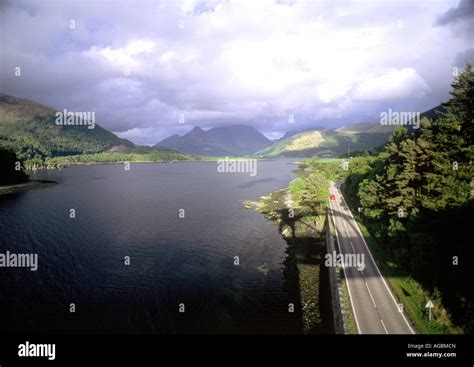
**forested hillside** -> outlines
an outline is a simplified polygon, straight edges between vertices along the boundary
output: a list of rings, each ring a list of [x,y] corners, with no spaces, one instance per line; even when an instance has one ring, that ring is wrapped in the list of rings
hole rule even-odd
[[[442,302],[452,316],[453,321],[467,332],[474,332],[474,266],[470,263],[474,256],[471,234],[473,211],[473,176],[474,80],[474,71],[470,65],[456,78],[452,85],[451,100],[443,106],[443,110],[433,119],[422,118],[421,128],[417,130],[398,129],[392,136],[384,151],[376,157],[359,157],[351,160],[350,171],[343,188],[346,197],[351,200],[353,205],[362,207],[364,221],[381,246],[390,253],[398,266],[402,268],[426,287],[435,303]]]
[[[6,94],[0,94],[0,148],[8,149],[19,159],[24,162],[23,167],[27,169],[44,168],[52,168],[69,164],[80,163],[103,163],[128,161],[143,162],[155,162],[190,159],[192,157],[169,149],[158,147],[138,146],[127,140],[118,137],[114,134],[96,124],[92,130],[85,125],[81,126],[56,126],[55,121],[55,110],[29,100],[17,98]]]
[[[56,126],[55,121],[55,110],[28,100],[18,98],[4,94],[0,94],[0,145],[12,149],[20,159],[26,160],[36,158],[44,159],[49,157],[102,152],[116,146],[133,147],[133,143],[125,139],[121,139],[109,131],[96,124],[94,129],[90,129],[86,126]]]

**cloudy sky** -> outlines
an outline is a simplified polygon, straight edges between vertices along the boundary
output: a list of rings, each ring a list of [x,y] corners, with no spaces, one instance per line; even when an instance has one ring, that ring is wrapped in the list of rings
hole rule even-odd
[[[467,61],[474,62],[474,0],[381,0],[377,1],[261,0],[103,1],[45,1],[1,0],[0,5],[0,92],[34,100],[60,110],[66,108],[71,111],[96,111],[97,122],[108,129],[139,144],[153,144],[174,133],[184,133],[196,125],[206,128],[239,124],[252,125],[270,137],[278,137],[286,131],[317,127],[332,128],[351,123],[379,121],[380,112],[389,109],[404,111],[425,111],[447,100],[454,67],[461,69]],[[21,76],[15,76],[15,67],[21,67]],[[184,115],[184,123],[180,124],[180,115]]]

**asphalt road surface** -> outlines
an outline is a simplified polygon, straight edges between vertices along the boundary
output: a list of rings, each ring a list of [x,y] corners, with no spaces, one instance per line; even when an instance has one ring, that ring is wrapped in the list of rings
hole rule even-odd
[[[339,247],[342,255],[351,254],[359,255],[359,259],[364,259],[364,267],[359,268],[348,263],[343,267],[356,324],[359,334],[415,334],[403,312],[403,308],[395,299],[373,258],[362,234],[339,189],[340,182],[331,184],[330,193],[335,196],[335,200],[329,200],[334,219]]]

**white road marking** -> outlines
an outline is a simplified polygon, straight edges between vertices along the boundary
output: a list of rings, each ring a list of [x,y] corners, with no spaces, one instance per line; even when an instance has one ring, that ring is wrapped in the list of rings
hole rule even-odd
[[[370,257],[375,266],[376,269],[384,284],[394,303],[398,310],[398,304],[395,299],[392,293],[380,271],[377,264],[374,259],[372,254],[358,225],[351,211],[349,209],[349,214],[352,218],[365,246]],[[405,322],[412,334],[416,334],[406,318],[405,314],[401,313],[402,316]],[[341,197],[347,207],[347,204],[341,193]]]
[[[387,335],[388,333],[388,331],[384,324],[383,320],[381,318],[380,320],[382,325],[386,333]]]
[[[375,308],[377,308],[377,306],[371,292],[369,287],[368,286],[367,282],[364,282],[367,289],[370,297]]]
[[[358,321],[357,316],[352,299],[351,291],[350,288],[347,275],[346,272],[344,265],[343,268],[344,276],[347,287],[352,310],[353,312],[354,318],[356,325],[358,334],[361,334],[359,322]],[[332,214],[332,217],[334,224],[336,235],[337,240],[339,248],[340,249],[341,244],[339,239],[337,227],[334,214],[331,203],[329,206]]]
[[[349,240],[350,242],[350,244],[352,248],[354,255],[356,253],[355,249],[351,240]]]

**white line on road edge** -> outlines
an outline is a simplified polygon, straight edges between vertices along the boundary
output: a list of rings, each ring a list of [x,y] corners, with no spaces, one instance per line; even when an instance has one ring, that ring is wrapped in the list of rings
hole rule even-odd
[[[343,222],[343,224],[347,232],[348,232],[348,230],[347,226],[345,222]],[[340,211],[340,207],[339,203],[336,202],[338,208]]]
[[[342,222],[345,228],[347,235],[347,237],[349,240],[352,250],[354,253],[355,254],[356,252],[354,247],[349,233],[348,228],[346,224],[344,218]],[[338,208],[339,212],[342,212],[340,207],[338,201],[336,201],[336,204]]]
[[[360,328],[355,310],[352,300],[352,297],[348,280],[344,265],[344,262],[342,265],[346,284],[347,285],[348,293],[350,300],[351,307],[353,312],[358,334],[361,334]],[[331,204],[329,204],[329,208],[330,208],[332,214],[331,216],[333,221],[336,234],[337,241],[339,249],[340,250],[341,245],[339,241],[337,226],[336,226],[334,214]]]
[[[380,271],[376,262],[375,261],[371,252],[359,227],[356,221],[343,196],[341,191],[338,189],[339,192],[341,197],[345,204],[348,209],[349,213],[353,220],[357,229],[370,256],[374,264],[377,271],[382,279],[383,282],[394,303],[398,310],[398,304],[395,299],[384,278]],[[401,314],[412,334],[416,334],[415,333],[405,316],[403,312]]]
[[[370,297],[372,301],[375,308],[377,308],[377,306],[370,290],[368,286],[367,282],[364,282],[367,289]]]
[[[356,253],[355,249],[351,240],[349,240],[350,242],[351,247],[354,253]]]

